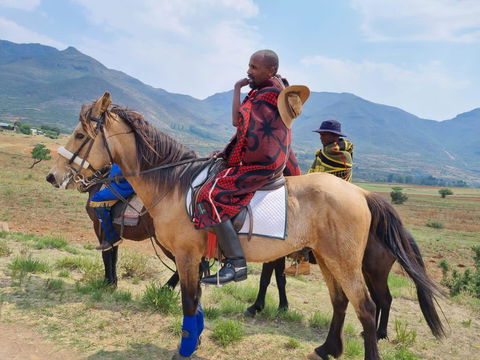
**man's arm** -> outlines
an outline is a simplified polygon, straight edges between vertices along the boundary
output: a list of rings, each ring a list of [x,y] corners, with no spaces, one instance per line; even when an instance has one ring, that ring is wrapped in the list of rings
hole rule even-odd
[[[232,124],[235,128],[239,125],[238,120],[239,115],[240,99],[241,88],[247,85],[248,85],[250,80],[248,78],[244,78],[236,82],[234,87],[234,91],[232,105]]]

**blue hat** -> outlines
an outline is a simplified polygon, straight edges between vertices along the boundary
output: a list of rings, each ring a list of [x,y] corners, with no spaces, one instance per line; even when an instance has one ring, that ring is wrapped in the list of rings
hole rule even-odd
[[[329,132],[342,136],[346,137],[346,135],[341,132],[341,123],[335,120],[327,120],[322,122],[320,128],[313,131],[318,133],[325,132]]]

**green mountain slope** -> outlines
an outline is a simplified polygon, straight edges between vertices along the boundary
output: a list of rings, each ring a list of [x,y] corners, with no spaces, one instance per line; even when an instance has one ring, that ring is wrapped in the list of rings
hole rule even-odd
[[[222,147],[234,131],[231,125],[231,103],[232,91],[215,94],[203,100],[199,100],[187,95],[175,94],[149,86],[121,72],[107,68],[99,62],[71,47],[62,51],[38,44],[18,44],[0,40],[0,121],[22,120],[27,123],[54,125],[69,131],[76,125],[81,104],[92,102],[105,91],[111,92],[114,103],[142,112],[151,123],[203,154]],[[480,108],[459,115],[453,119],[440,122],[419,118],[398,108],[374,103],[348,93],[312,92],[301,117],[296,120],[294,126],[294,147],[303,169],[307,169],[313,159],[314,152],[320,145],[318,134],[311,131],[318,127],[322,120],[334,118],[342,122],[344,130],[355,145],[355,177],[373,180],[384,180],[393,174],[414,177],[431,176],[455,181],[460,179],[474,185],[480,185]]]

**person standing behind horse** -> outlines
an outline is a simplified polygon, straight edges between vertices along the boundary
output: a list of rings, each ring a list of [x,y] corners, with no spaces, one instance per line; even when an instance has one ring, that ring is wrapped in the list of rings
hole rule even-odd
[[[320,138],[323,148],[316,151],[314,161],[307,173],[324,172],[332,174],[345,180],[351,182],[352,176],[353,148],[353,144],[349,141],[343,138],[347,136],[341,132],[341,123],[335,120],[327,120],[322,122],[319,129],[313,131],[320,134]],[[285,269],[285,273],[292,276],[305,275],[310,273],[310,267],[308,257],[313,255],[309,252],[305,257],[307,258]]]
[[[121,237],[115,230],[113,226],[111,211],[113,205],[120,200],[121,197],[126,198],[135,192],[133,188],[123,176],[119,166],[113,163],[108,177],[115,180],[111,182],[109,186],[97,192],[90,198],[89,205],[90,207],[94,208],[95,213],[100,221],[102,229],[102,240],[100,245],[96,247],[97,250],[106,251],[121,243]]]
[[[345,180],[351,182],[352,176],[353,144],[349,141],[345,139],[346,135],[341,132],[341,123],[335,120],[327,120],[322,122],[320,128],[313,131],[320,134],[320,140],[323,146],[323,149],[319,149],[315,155],[315,159],[308,173],[319,172],[326,172],[332,174]]]
[[[282,174],[287,163],[297,163],[290,148],[291,142],[291,131],[282,120],[277,105],[277,98],[285,86],[283,79],[276,75],[279,65],[278,56],[271,50],[262,50],[256,52],[251,56],[247,73],[249,77],[239,80],[234,87],[232,110],[232,123],[236,128],[236,134],[218,156],[226,160],[226,167],[205,185],[198,195],[194,222],[197,229],[212,228],[217,237],[219,246],[225,257],[224,265],[217,274],[201,279],[204,284],[225,284],[232,281],[241,281],[247,279],[247,267],[245,257],[237,234],[231,221],[251,200],[255,191]],[[240,90],[248,84],[252,89],[240,105]],[[309,95],[302,93],[299,97],[303,103]]]

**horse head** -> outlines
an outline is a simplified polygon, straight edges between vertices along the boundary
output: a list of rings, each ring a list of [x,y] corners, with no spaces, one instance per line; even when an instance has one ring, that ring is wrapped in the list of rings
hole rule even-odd
[[[106,123],[112,120],[112,116],[108,110],[111,104],[110,94],[106,92],[92,104],[82,106],[80,113],[80,121],[64,146],[59,147],[57,151],[58,155],[52,168],[46,178],[54,187],[65,189],[77,189],[84,192],[89,182],[88,180],[95,176],[101,176],[112,162],[112,157],[107,145],[105,133],[105,127]]]

